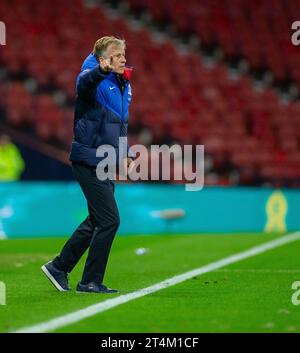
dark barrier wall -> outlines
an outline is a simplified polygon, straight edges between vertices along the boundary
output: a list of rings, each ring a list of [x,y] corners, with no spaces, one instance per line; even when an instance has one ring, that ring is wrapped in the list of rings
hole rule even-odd
[[[19,149],[21,153],[25,163],[25,169],[20,180],[63,180],[67,181],[74,180],[71,168],[70,166],[44,154],[44,153],[38,151],[30,148],[20,143],[15,143]]]

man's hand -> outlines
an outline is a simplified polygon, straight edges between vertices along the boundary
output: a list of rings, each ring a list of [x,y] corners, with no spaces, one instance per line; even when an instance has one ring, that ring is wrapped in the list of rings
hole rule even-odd
[[[112,66],[113,58],[111,55],[109,58],[100,57],[99,59],[100,63],[100,66],[102,70],[106,72],[111,71],[113,70]]]

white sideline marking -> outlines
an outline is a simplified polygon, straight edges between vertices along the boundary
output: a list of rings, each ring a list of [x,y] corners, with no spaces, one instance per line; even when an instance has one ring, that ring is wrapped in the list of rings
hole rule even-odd
[[[182,274],[173,277],[146,288],[127,294],[103,301],[85,308],[53,319],[36,325],[25,327],[12,332],[15,333],[39,333],[52,331],[65,326],[76,323],[82,320],[93,316],[97,314],[133,300],[147,295],[182,282],[193,277],[201,275],[253,256],[263,253],[267,251],[295,241],[300,240],[300,231],[299,231],[265,243],[254,247],[242,252],[233,255]]]

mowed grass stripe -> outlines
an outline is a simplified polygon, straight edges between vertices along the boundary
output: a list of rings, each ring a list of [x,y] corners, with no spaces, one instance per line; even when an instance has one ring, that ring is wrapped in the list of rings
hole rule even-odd
[[[150,236],[137,235],[125,236],[118,236],[114,243],[105,279],[105,284],[120,289],[123,294],[135,291],[187,271],[207,264],[272,239],[280,237],[284,234],[241,233],[239,234],[170,234]],[[0,280],[6,282],[7,296],[7,306],[0,306],[0,332],[9,332],[21,327],[30,326],[86,307],[107,299],[107,296],[91,295],[78,295],[73,291],[66,293],[57,292],[41,272],[40,267],[56,255],[57,250],[63,246],[65,238],[44,238],[32,239],[19,239],[0,242]],[[70,275],[70,286],[74,289],[81,277],[86,254]],[[150,252],[142,256],[137,256],[134,251],[139,247],[149,248]],[[108,298],[116,297],[113,295]]]
[[[13,332],[17,333],[42,332],[46,332],[53,331],[57,329],[80,321],[115,307],[133,300],[139,298],[180,283],[189,279],[215,270],[231,264],[257,255],[300,239],[300,232],[296,232],[268,242],[239,253],[230,256],[193,270],[173,277],[153,285],[125,295],[121,295],[115,298],[106,300],[83,309],[56,318],[36,325],[22,328]]]
[[[207,332],[300,332],[300,306],[292,305],[291,296],[295,291],[290,287],[294,281],[300,280],[299,273],[287,271],[290,269],[300,268],[300,242],[291,243],[260,255],[226,266],[227,271],[217,270],[210,272],[141,298],[68,326],[55,330],[56,333],[96,332],[110,333],[114,332],[127,333],[139,332],[143,333],[184,332],[194,332],[198,333]],[[266,273],[260,270],[265,268],[274,270]],[[253,271],[240,271],[246,269],[252,269]],[[279,273],[276,269],[282,269]]]

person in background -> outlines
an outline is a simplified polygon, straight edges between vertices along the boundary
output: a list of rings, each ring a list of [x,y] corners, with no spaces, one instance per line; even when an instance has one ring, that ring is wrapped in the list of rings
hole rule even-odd
[[[19,180],[21,175],[25,168],[25,164],[17,146],[13,143],[8,135],[2,134],[0,132],[0,182],[15,181]]]

